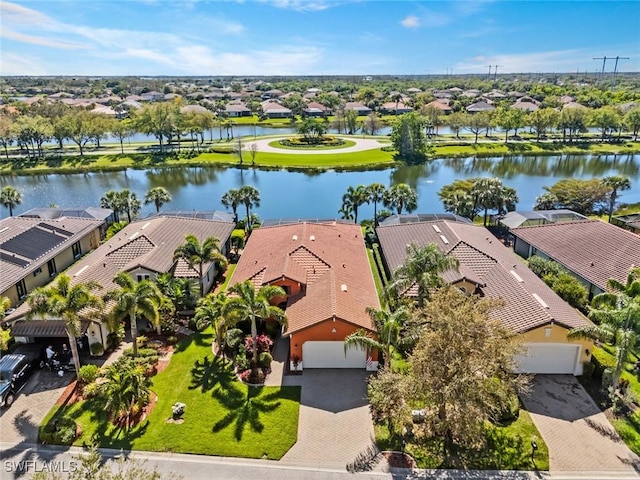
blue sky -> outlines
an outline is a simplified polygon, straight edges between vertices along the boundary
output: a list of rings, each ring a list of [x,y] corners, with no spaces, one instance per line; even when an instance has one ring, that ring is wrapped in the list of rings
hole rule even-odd
[[[602,62],[591,57],[632,57],[619,62],[619,71],[640,71],[640,5],[638,1],[498,1],[482,0],[460,1],[284,0],[238,0],[216,1],[194,0],[43,0],[39,1],[1,1],[0,6],[0,75],[337,75],[487,73],[489,65],[498,65],[498,73],[591,71],[602,68]],[[613,71],[612,61],[607,63],[606,71]]]

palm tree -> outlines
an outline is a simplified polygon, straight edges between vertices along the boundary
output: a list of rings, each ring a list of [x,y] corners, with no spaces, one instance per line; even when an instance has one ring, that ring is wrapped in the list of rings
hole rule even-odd
[[[217,348],[216,355],[222,355],[224,358],[224,346],[226,342],[226,333],[229,328],[235,325],[234,318],[224,315],[227,304],[228,298],[224,292],[216,294],[210,294],[199,300],[195,312],[194,320],[198,329],[201,330],[210,325],[213,327]]]
[[[424,247],[419,247],[414,244],[410,244],[407,248],[408,255],[403,264],[394,273],[391,282],[388,287],[389,293],[395,293],[397,298],[415,285],[417,288],[417,301],[419,306],[423,305],[425,300],[429,299],[429,289],[441,286],[443,281],[439,274],[451,269],[458,269],[459,263],[455,257],[443,254],[435,244],[430,244]]]
[[[614,278],[610,278],[607,283],[608,291],[595,296],[592,301],[589,318],[598,324],[570,330],[569,338],[591,338],[608,340],[616,339],[616,363],[612,377],[612,387],[616,388],[630,351],[634,348],[636,341],[636,336],[640,331],[640,267],[634,267],[629,271],[625,285]]]
[[[125,189],[117,193],[120,200],[121,210],[126,212],[127,216],[128,222],[131,223],[133,217],[139,213],[141,206],[140,200],[138,199],[136,194],[132,192],[129,189]]]
[[[99,385],[100,394],[105,398],[104,410],[116,421],[123,417],[127,418],[125,424],[127,428],[130,426],[131,415],[137,413],[141,409],[149,402],[151,381],[144,373],[142,366],[136,364],[131,360],[124,360],[107,367],[104,377],[104,382]]]
[[[282,325],[286,325],[286,320],[285,313],[279,308],[270,304],[271,300],[277,297],[283,297],[286,295],[284,290],[280,287],[271,285],[267,285],[262,287],[256,291],[252,283],[248,280],[244,282],[236,284],[228,290],[233,296],[229,298],[226,304],[225,312],[238,321],[249,321],[251,324],[251,334],[253,342],[253,346],[252,377],[257,372],[258,360],[257,335],[257,322],[269,319],[277,322]]]
[[[375,348],[383,352],[384,358],[387,365],[390,365],[391,359],[391,348],[398,348],[401,341],[401,332],[404,325],[409,316],[409,311],[404,305],[392,312],[368,307],[366,311],[375,323],[378,334],[377,339],[373,338],[370,333],[365,330],[360,329],[345,338],[344,343],[345,353],[348,348],[353,346],[370,350]]]
[[[473,197],[466,191],[460,189],[455,191],[449,196],[443,198],[443,202],[445,210],[446,211],[468,218],[472,220],[475,217]]]
[[[367,189],[364,185],[360,185],[355,188],[351,186],[348,187],[346,192],[342,198],[342,206],[341,211],[351,211],[353,214],[354,223],[357,223],[358,217],[358,208],[362,205],[369,202],[369,194]]]
[[[242,202],[240,195],[240,189],[231,189],[223,195],[221,199],[221,203],[227,208],[231,208],[234,216],[234,221],[238,222],[237,221],[237,208]]]
[[[163,187],[155,187],[147,191],[144,202],[145,204],[149,204],[153,203],[155,205],[157,214],[159,212],[161,207],[166,203],[171,202],[172,198],[171,194]]]
[[[245,228],[249,232],[251,231],[252,227],[250,219],[250,209],[253,207],[260,207],[260,194],[258,190],[254,187],[245,185],[239,189],[239,193],[240,203],[244,204],[246,208],[246,217],[247,219]]]
[[[220,249],[219,240],[214,237],[208,237],[201,243],[196,236],[190,234],[185,237],[185,243],[174,250],[174,260],[183,259],[188,262],[189,266],[194,269],[196,265],[199,276],[200,298],[205,296],[203,276],[204,264],[211,262],[216,262],[223,271],[226,267],[227,261]]]
[[[141,315],[153,324],[160,334],[160,318],[158,309],[161,303],[161,294],[156,285],[149,280],[144,280],[140,282],[136,282],[127,272],[120,272],[114,277],[113,282],[121,288],[110,292],[104,297],[108,300],[115,300],[115,305],[112,311],[112,315],[117,321],[121,321],[128,316],[131,324],[131,332],[133,347],[133,355],[137,357],[137,339],[138,335],[137,324],[137,316]]]
[[[384,199],[384,195],[386,191],[386,187],[380,183],[371,183],[367,188],[368,195],[369,197],[369,201],[373,202],[374,208],[374,226],[378,226],[378,222],[377,207],[378,203]]]
[[[123,210],[122,200],[118,191],[110,190],[103,195],[100,200],[101,208],[107,208],[113,210],[114,214],[114,218],[116,223],[120,221],[119,215]]]
[[[631,183],[630,178],[618,175],[603,178],[602,183],[609,188],[609,198],[608,221],[610,224],[615,206],[616,201],[618,197],[618,192],[628,190],[631,188]]]
[[[21,193],[15,187],[11,186],[4,186],[0,192],[0,202],[4,207],[9,209],[9,215],[12,216],[14,208],[22,203],[23,197]]]
[[[403,208],[408,214],[417,208],[417,194],[410,186],[403,183],[399,183],[391,187],[385,192],[383,200],[385,206],[389,208],[395,208],[398,215],[402,214]]]
[[[101,307],[102,301],[91,292],[102,287],[95,281],[71,285],[71,278],[65,274],[59,275],[55,284],[45,287],[39,287],[32,291],[27,300],[30,310],[26,317],[30,319],[34,316],[45,318],[60,319],[64,322],[77,375],[80,369],[80,364],[76,339],[82,335],[82,320],[86,313],[85,309]]]
[[[474,183],[471,192],[471,194],[475,200],[475,204],[483,208],[484,210],[484,226],[487,226],[487,216],[488,210],[496,208],[500,201],[503,188],[501,180],[497,178],[479,178]]]

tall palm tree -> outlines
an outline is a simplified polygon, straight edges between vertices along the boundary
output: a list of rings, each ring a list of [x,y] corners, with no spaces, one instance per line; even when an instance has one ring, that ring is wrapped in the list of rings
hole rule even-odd
[[[234,221],[238,222],[237,221],[237,208],[242,202],[240,195],[240,189],[231,189],[223,195],[221,199],[221,203],[227,208],[231,208],[234,216]]]
[[[357,223],[358,217],[358,208],[362,205],[369,202],[369,194],[367,188],[363,185],[359,185],[356,187],[349,186],[342,198],[342,206],[341,211],[350,211],[353,213],[354,223]]]
[[[484,226],[487,225],[488,210],[496,208],[500,202],[501,195],[503,190],[503,186],[501,180],[497,178],[479,178],[474,183],[471,192],[471,194],[475,200],[475,204],[484,209]]]
[[[443,198],[444,210],[461,216],[466,217],[472,220],[475,217],[473,197],[466,191],[460,189],[454,191],[451,195]]]
[[[409,316],[409,311],[405,306],[401,306],[393,312],[368,307],[366,311],[373,320],[378,332],[377,339],[373,337],[366,330],[360,329],[345,338],[344,343],[345,352],[349,347],[353,346],[370,350],[374,348],[383,352],[385,364],[390,365],[392,348],[398,348],[401,341],[401,332],[404,325]]]
[[[201,330],[210,324],[213,328],[217,347],[216,355],[220,355],[224,356],[224,346],[226,342],[226,334],[229,328],[235,326],[235,322],[232,316],[225,316],[225,312],[227,307],[228,298],[224,292],[216,294],[210,294],[199,300],[195,312],[194,320],[198,329]]]
[[[156,208],[157,214],[165,203],[171,202],[172,198],[171,194],[163,187],[154,187],[147,191],[144,202],[146,204],[154,204]]]
[[[23,198],[22,193],[12,186],[4,186],[0,192],[0,202],[4,207],[9,209],[9,215],[12,216],[14,208],[22,203]]]
[[[128,189],[125,189],[117,193],[120,199],[121,209],[127,214],[127,218],[129,223],[131,223],[133,217],[137,215],[140,210],[141,206],[140,200],[138,199],[136,194]]]
[[[425,301],[429,299],[429,289],[443,285],[443,281],[439,274],[451,269],[457,269],[459,265],[458,260],[454,257],[443,254],[435,244],[430,244],[424,247],[419,247],[414,244],[410,244],[407,248],[408,255],[403,264],[394,273],[391,281],[388,287],[390,293],[400,296],[415,285],[417,288],[417,301],[419,306],[423,305]]]
[[[624,176],[616,175],[603,178],[602,183],[609,188],[609,198],[608,221],[610,224],[616,201],[618,197],[618,192],[628,190],[631,188],[631,182],[629,178]]]
[[[244,282],[233,285],[228,291],[233,295],[227,300],[225,312],[238,321],[249,321],[251,325],[251,334],[253,342],[253,354],[252,369],[254,377],[258,364],[257,331],[257,322],[269,319],[277,322],[282,325],[286,325],[286,317],[284,311],[278,307],[270,304],[271,300],[275,297],[280,297],[285,296],[285,292],[281,287],[269,285],[263,286],[257,292],[253,285],[249,280]]]
[[[200,298],[203,298],[205,294],[204,290],[203,271],[205,263],[214,262],[223,270],[226,269],[227,261],[220,249],[219,240],[214,237],[208,237],[201,243],[196,236],[190,234],[185,237],[185,243],[176,248],[174,252],[174,260],[183,259],[188,262],[189,266],[194,269],[197,265],[199,276]]]
[[[250,209],[253,207],[260,207],[260,195],[259,191],[255,188],[251,186],[246,185],[239,188],[239,196],[241,203],[245,204],[246,210],[246,230],[250,232],[252,228],[252,225],[250,219]]]
[[[607,283],[608,291],[595,296],[592,301],[589,318],[598,324],[570,330],[569,338],[590,338],[610,340],[616,338],[616,363],[612,378],[612,386],[616,388],[630,351],[636,346],[636,335],[640,333],[640,267],[634,267],[629,271],[625,285],[615,279],[610,278]]]
[[[162,299],[161,294],[155,283],[148,280],[137,282],[126,272],[120,272],[114,277],[113,282],[119,286],[120,288],[107,293],[105,297],[108,300],[115,300],[115,305],[112,311],[112,315],[116,320],[121,321],[128,316],[131,324],[131,332],[133,347],[133,355],[137,357],[137,339],[138,335],[137,324],[137,317],[141,315],[153,324],[160,333],[160,318],[158,309]]]
[[[386,187],[380,183],[371,183],[367,188],[367,192],[369,197],[369,201],[373,202],[374,208],[374,226],[378,226],[378,222],[377,207],[378,203],[384,199],[384,195],[386,191]]]
[[[136,364],[131,360],[126,360],[111,365],[107,367],[104,377],[104,382],[100,384],[99,390],[101,394],[105,399],[104,409],[108,413],[117,421],[124,416],[126,420],[125,424],[128,429],[130,425],[131,415],[141,410],[149,401],[151,380],[145,375],[141,366]]]
[[[389,208],[395,208],[399,216],[404,209],[408,214],[417,208],[417,194],[409,185],[402,183],[390,187],[385,193],[383,200],[385,206]]]
[[[102,287],[96,282],[89,282],[72,285],[70,277],[65,274],[60,274],[54,285],[39,287],[32,291],[27,300],[31,310],[26,317],[30,319],[37,315],[43,318],[60,319],[64,322],[77,375],[80,368],[76,339],[82,335],[81,322],[87,312],[84,309],[97,308],[102,305],[102,301],[91,292]]]
[[[100,202],[102,208],[107,208],[113,210],[114,214],[114,218],[116,223],[120,221],[119,214],[123,212],[122,198],[120,197],[119,192],[114,190],[110,190],[101,197]]]

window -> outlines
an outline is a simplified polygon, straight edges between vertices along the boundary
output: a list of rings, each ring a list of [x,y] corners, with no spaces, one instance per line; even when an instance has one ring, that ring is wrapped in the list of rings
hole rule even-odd
[[[281,287],[284,291],[286,295],[289,295],[291,291],[291,287],[287,285],[283,285],[285,286],[281,286]]]
[[[55,259],[52,259],[47,262],[47,264],[49,275],[50,277],[54,277],[57,273],[57,267],[56,269]]]
[[[80,242],[79,241],[75,243],[72,246],[73,257],[76,258],[80,257],[82,253],[81,248]]]
[[[137,282],[141,282],[143,280],[143,276],[139,274],[137,276]]]
[[[42,269],[43,268],[39,267],[33,272],[33,276],[36,277],[40,274],[42,273]]]
[[[16,284],[16,288],[17,292],[19,298],[22,299],[27,296],[26,286],[23,278]]]

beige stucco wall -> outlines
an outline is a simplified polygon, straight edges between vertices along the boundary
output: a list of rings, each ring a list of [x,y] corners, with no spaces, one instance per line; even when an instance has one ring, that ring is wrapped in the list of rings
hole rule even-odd
[[[551,323],[529,331],[521,335],[522,341],[526,343],[530,342],[535,343],[558,343],[577,344],[581,345],[581,350],[580,363],[590,362],[591,354],[593,350],[593,341],[589,339],[578,339],[568,340],[567,337],[568,331],[565,327]],[[547,335],[548,328],[550,330],[548,336]]]

